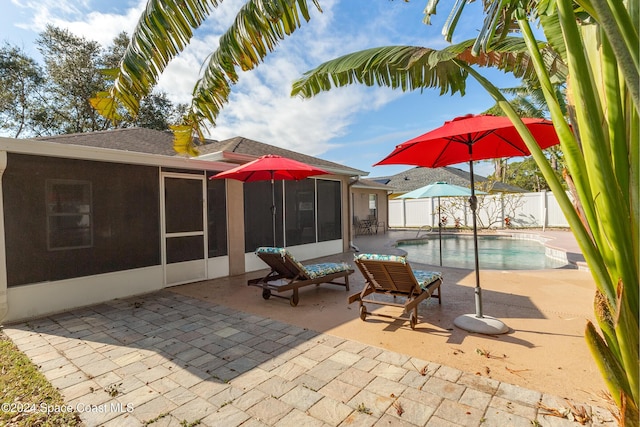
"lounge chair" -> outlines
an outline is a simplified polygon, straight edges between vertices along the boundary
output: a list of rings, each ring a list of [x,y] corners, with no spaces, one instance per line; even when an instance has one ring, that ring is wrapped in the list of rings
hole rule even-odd
[[[367,315],[373,314],[368,311],[364,303],[400,307],[404,309],[403,314],[409,314],[409,317],[396,317],[384,314],[374,314],[379,316],[403,320],[409,320],[411,329],[415,329],[418,319],[418,306],[420,302],[430,297],[437,298],[441,305],[441,294],[440,287],[442,283],[441,273],[428,271],[416,270],[412,269],[405,257],[392,255],[360,254],[355,257],[355,263],[365,279],[365,285],[361,292],[348,297],[349,304],[359,300],[360,308],[360,318],[364,321]],[[392,302],[387,298],[378,300],[364,298],[371,294],[382,294],[394,297]],[[405,297],[405,303],[396,303],[396,297]]]
[[[309,265],[304,265],[297,261],[289,251],[283,248],[273,247],[260,247],[254,253],[272,269],[266,276],[248,281],[247,285],[262,287],[262,295],[265,300],[271,298],[273,290],[278,293],[291,290],[293,294],[288,298],[292,306],[296,306],[299,301],[298,289],[302,287],[312,285],[318,285],[326,283],[343,286],[349,291],[349,275],[355,271],[346,263],[324,263]],[[273,294],[273,296],[284,298],[288,297]],[[342,282],[334,281],[339,278],[343,278]]]

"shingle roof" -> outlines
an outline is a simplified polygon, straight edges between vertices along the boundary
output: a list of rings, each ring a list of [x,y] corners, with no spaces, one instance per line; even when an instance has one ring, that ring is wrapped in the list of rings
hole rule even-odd
[[[34,138],[37,140],[65,144],[95,147],[162,155],[173,156],[177,153],[173,150],[173,136],[171,132],[164,132],[152,129],[138,128],[113,129],[112,130],[83,133],[67,134]]]
[[[352,175],[367,175],[367,172],[348,167],[344,165],[300,153],[290,150],[242,137],[235,137],[230,139],[219,141],[208,141],[204,146],[197,146],[201,156],[217,152],[227,152],[253,156],[258,157],[267,154],[273,154],[299,161],[315,166],[341,170]]]
[[[395,175],[384,177],[373,177],[368,179],[380,182],[388,182],[387,185],[392,189],[394,193],[405,193],[435,182],[445,182],[451,184],[469,188],[470,186],[470,172],[451,167],[431,168],[415,167]],[[496,182],[493,187],[492,191],[515,192],[526,192],[523,189],[507,184]],[[483,183],[489,181],[486,177],[474,174],[474,181],[477,183]]]
[[[37,140],[66,144],[104,148],[168,156],[177,156],[173,148],[173,134],[168,131],[161,131],[134,127],[123,129],[51,136],[35,138]],[[312,165],[329,169],[347,175],[368,175],[366,172],[322,159],[241,137],[236,137],[222,141],[207,139],[201,144],[197,146],[201,156],[208,154],[220,152],[228,152],[258,157],[267,154],[276,154]],[[226,161],[222,157],[219,161]]]
[[[361,188],[374,189],[391,191],[394,190],[383,182],[378,181],[369,179],[359,178],[352,186],[356,188]]]

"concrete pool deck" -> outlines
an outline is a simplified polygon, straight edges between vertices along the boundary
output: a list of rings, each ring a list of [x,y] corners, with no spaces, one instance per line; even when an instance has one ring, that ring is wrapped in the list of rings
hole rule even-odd
[[[579,422],[552,416],[544,409],[583,408],[591,417],[585,425],[617,425],[600,393],[605,387],[582,337],[585,321],[592,318],[593,282],[589,273],[568,269],[548,271],[481,271],[486,313],[504,320],[512,331],[498,337],[467,333],[452,326],[452,318],[473,308],[473,273],[468,270],[442,268],[444,277],[442,306],[431,300],[421,304],[417,329],[412,331],[406,322],[375,319],[359,320],[357,307],[346,305],[346,295],[361,289],[364,280],[357,271],[351,277],[351,292],[328,286],[303,288],[297,308],[282,299],[263,300],[259,288],[246,286],[247,279],[260,276],[265,271],[173,287],[155,293],[71,311],[5,327],[6,334],[35,362],[71,406],[106,410],[85,410],[80,416],[87,426],[175,426],[200,420],[201,426],[380,425],[413,426],[579,426]],[[385,253],[403,232],[392,231],[383,235],[359,236],[354,243],[363,251]],[[353,252],[319,259],[352,261]],[[420,268],[436,269],[432,266],[417,264]]]

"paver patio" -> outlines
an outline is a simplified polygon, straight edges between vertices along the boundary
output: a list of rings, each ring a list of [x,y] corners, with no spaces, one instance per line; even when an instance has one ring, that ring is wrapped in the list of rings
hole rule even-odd
[[[512,425],[571,426],[579,423],[548,415],[537,404],[542,402],[549,407],[567,407],[564,399],[346,339],[309,330],[165,290],[140,297],[114,301],[5,327],[4,331],[61,392],[66,402],[77,409],[86,426],[178,426],[199,421],[199,426],[356,426],[385,425],[408,426],[499,426]],[[574,402],[593,416],[586,425],[616,425],[613,417],[604,409]]]

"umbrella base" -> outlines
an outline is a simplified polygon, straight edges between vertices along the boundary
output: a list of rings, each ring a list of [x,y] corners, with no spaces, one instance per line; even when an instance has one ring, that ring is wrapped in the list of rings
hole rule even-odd
[[[474,332],[491,335],[503,334],[509,331],[509,329],[501,320],[488,316],[478,317],[474,314],[465,314],[454,319],[454,325],[469,332]]]

